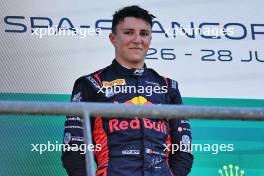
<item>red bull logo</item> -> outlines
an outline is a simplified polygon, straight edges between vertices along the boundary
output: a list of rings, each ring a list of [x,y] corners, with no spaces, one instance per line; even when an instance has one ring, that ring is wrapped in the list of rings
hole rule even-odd
[[[134,119],[130,121],[117,119],[113,119],[109,120],[109,127],[110,133],[114,133],[112,132],[117,131],[132,129],[139,129],[141,128],[141,124],[139,119],[136,116]],[[143,127],[147,129],[153,130],[157,132],[161,132],[162,133],[167,134],[167,121],[165,120],[161,120],[157,122],[155,122],[147,118],[142,118],[143,120]],[[137,97],[135,97],[132,99],[125,102],[125,104],[153,104],[147,100],[147,99],[141,96]]]
[[[135,97],[130,100],[129,100],[123,103],[128,104],[153,104],[150,102],[145,98],[141,96],[137,96],[139,97]]]
[[[109,127],[110,133],[113,133],[114,131],[118,131],[132,129],[140,129],[141,125],[140,126],[140,122],[138,118],[134,118],[133,120],[129,121],[124,120],[114,119],[109,120]],[[166,131],[167,123],[167,122],[163,120],[163,121],[161,120],[157,122],[153,122],[153,121],[147,118],[143,118],[143,124],[144,128],[156,131],[156,132],[160,132],[166,134],[167,134],[167,129]]]

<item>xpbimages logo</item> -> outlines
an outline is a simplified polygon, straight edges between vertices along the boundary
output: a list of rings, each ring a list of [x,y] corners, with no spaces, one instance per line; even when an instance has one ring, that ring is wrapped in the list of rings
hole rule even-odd
[[[206,152],[210,153],[214,155],[218,154],[221,152],[230,152],[234,151],[234,144],[199,144],[191,143],[189,136],[183,134],[182,139],[179,143],[180,144],[163,144],[164,148],[163,152],[164,151],[168,151],[172,153],[172,154],[179,151],[191,153],[196,152]]]
[[[81,153],[79,154],[84,154],[88,151],[101,151],[102,149],[101,144],[95,144],[97,145],[91,144],[88,145],[84,144],[79,144],[81,145],[75,144],[71,144],[71,145],[67,143],[63,144],[58,143],[58,141],[57,141],[54,143],[50,141],[46,142],[48,143],[35,144],[31,144],[31,152],[36,152],[40,154],[41,155],[45,153],[46,152],[53,152],[70,151],[78,151]],[[68,133],[64,134],[67,135],[67,134]]]
[[[95,28],[68,28],[70,29],[64,28],[58,28],[58,26],[54,27],[42,28],[35,28],[31,30],[33,31],[31,35],[34,35],[40,37],[38,38],[42,38],[46,36],[73,36],[81,38],[85,38],[88,36],[102,35],[101,34],[101,29],[99,28],[93,29]]]
[[[119,85],[115,85],[113,86],[101,87],[99,91],[96,93],[101,93],[105,94],[106,97],[110,97],[114,95],[122,93],[123,94],[129,93],[130,94],[144,94],[147,96],[152,96],[153,93],[158,94],[164,94],[168,92],[167,87],[168,86],[128,86],[124,85],[120,86]]]

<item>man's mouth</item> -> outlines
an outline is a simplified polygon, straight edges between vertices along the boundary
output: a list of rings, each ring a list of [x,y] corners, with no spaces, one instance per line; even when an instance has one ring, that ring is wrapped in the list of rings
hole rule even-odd
[[[144,49],[141,48],[135,47],[131,48],[128,49],[136,50],[140,50],[140,51]]]

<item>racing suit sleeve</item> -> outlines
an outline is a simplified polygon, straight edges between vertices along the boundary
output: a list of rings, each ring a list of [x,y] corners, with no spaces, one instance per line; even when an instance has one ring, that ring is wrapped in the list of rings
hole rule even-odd
[[[174,176],[187,176],[188,174],[191,170],[193,162],[193,156],[191,153],[191,151],[186,148],[183,147],[182,149],[178,149],[177,151],[171,150],[169,157],[169,165],[172,172]],[[191,132],[190,128],[189,121],[183,118],[183,120],[170,119],[169,122],[170,126],[171,144],[175,144],[179,147],[184,146],[184,145],[181,144],[188,144],[186,146],[191,146]],[[178,84],[175,80],[170,80],[169,83],[169,89],[168,87],[169,93],[169,98],[170,104],[182,104],[182,99],[178,88]],[[175,146],[174,149],[176,148]]]
[[[82,118],[77,116],[66,116],[65,126],[64,133],[64,144],[66,145],[70,145],[72,147],[72,150],[63,150],[61,159],[62,159],[63,166],[66,170],[69,176],[84,176],[86,171],[85,160],[85,155],[83,150],[79,150],[81,145],[83,144],[84,146],[83,135]],[[72,93],[71,98],[71,102],[76,102],[74,103],[82,102],[86,102],[93,101],[94,99],[95,94],[91,87],[88,83],[83,81],[77,80],[75,83]],[[78,151],[74,150],[73,149],[73,148],[77,149],[78,146]]]

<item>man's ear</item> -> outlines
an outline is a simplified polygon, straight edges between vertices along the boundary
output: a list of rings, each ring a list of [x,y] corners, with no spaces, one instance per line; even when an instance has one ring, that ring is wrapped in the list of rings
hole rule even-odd
[[[116,41],[116,35],[114,33],[110,33],[109,35],[109,39],[114,47],[115,47]]]

